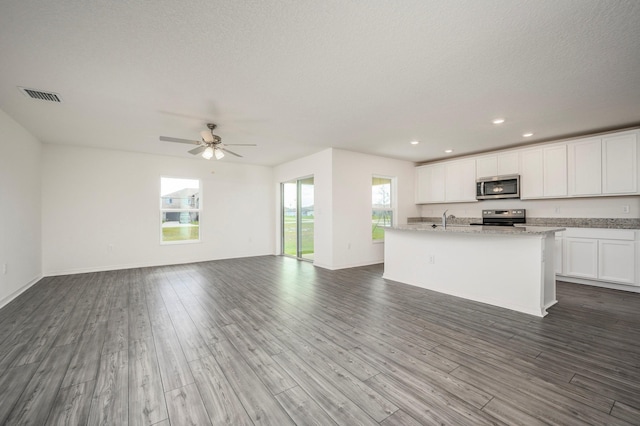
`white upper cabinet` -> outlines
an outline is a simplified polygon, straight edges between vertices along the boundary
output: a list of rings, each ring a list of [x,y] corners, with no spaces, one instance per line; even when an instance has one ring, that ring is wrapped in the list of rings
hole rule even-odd
[[[476,201],[475,185],[476,163],[475,159],[466,159],[445,163],[445,200],[448,202],[461,202]]]
[[[589,138],[572,142],[567,145],[568,155],[568,195],[573,196],[601,195],[602,191],[602,144],[600,138]]]
[[[483,156],[476,159],[476,178],[490,177],[508,175],[519,174],[519,152],[509,152],[500,154]]]
[[[608,136],[602,137],[602,192],[605,194],[632,194],[638,192],[637,155],[638,131],[632,132],[624,132]]]
[[[497,159],[497,163],[498,167],[497,174],[498,176],[507,175],[519,174],[519,152],[510,152],[508,153],[498,154]]]
[[[421,166],[416,168],[416,195],[415,199],[417,204],[428,203],[461,202],[475,202],[475,184],[476,164],[475,159],[465,159],[430,165]]]
[[[638,193],[637,154],[637,131],[618,133],[606,136],[583,139],[568,143],[568,196],[594,196],[605,195],[634,194]]]
[[[543,173],[544,179],[543,186],[544,197],[563,197],[567,195],[567,154],[565,145],[558,145],[560,146],[547,147],[543,149],[544,162],[543,167]]]
[[[521,198],[532,198],[563,197],[567,195],[567,180],[566,145],[557,145],[548,147],[524,150],[520,154]]]
[[[486,156],[483,156],[476,159],[476,178],[491,177],[498,175],[497,170],[498,170],[497,163],[497,155],[490,155]]]
[[[543,148],[537,148],[523,151],[520,156],[521,160],[520,169],[521,198],[542,198],[544,195],[544,188],[543,184],[544,180],[543,159]]]
[[[415,187],[416,189],[415,200],[417,204],[424,203],[445,202],[445,170],[443,164],[435,164],[422,166],[416,168],[416,178]]]
[[[640,150],[638,146],[640,130],[632,130],[568,141],[534,146],[534,147],[482,155],[475,157],[416,167],[416,203],[462,202],[475,201],[475,180],[479,178],[519,174],[521,199],[587,197],[640,194],[640,186],[638,169]]]

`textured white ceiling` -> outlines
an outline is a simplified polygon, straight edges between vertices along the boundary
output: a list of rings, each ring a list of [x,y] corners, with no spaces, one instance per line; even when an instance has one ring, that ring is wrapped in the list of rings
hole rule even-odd
[[[146,0],[95,1],[77,0],[3,0],[0,4],[0,107],[44,143],[83,145],[189,157],[189,146],[158,141],[161,135],[195,140],[210,120],[220,125],[216,132],[226,143],[258,143],[258,148],[236,147],[245,159],[225,157],[224,161],[274,165],[330,147],[335,147],[420,162],[445,157],[444,148],[453,148],[454,156],[528,142],[521,136],[526,130],[536,133],[530,142],[606,129],[640,124],[640,0],[390,0],[292,1],[254,0]],[[63,97],[61,105],[29,99],[17,90],[17,86],[54,91]],[[507,120],[502,126],[491,125],[491,119],[501,116]],[[417,147],[408,144],[413,138],[422,141]]]

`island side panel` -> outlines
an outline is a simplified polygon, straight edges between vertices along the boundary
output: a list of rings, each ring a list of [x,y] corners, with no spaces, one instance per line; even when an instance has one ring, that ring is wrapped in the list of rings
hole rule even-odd
[[[544,261],[543,266],[544,282],[542,306],[546,315],[546,309],[557,303],[556,294],[555,260],[555,234],[549,234],[543,241],[544,252],[543,261]]]
[[[543,245],[544,235],[521,235],[471,234],[459,233],[397,230],[393,229],[385,231],[385,261],[384,278],[409,284],[468,299],[503,307],[537,316],[545,316],[543,289],[544,282]]]

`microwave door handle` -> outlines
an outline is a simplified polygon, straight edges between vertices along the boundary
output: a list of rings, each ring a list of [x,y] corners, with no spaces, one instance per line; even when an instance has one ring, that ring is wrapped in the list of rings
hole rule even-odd
[[[485,194],[485,182],[483,182],[485,181],[481,182],[481,186],[480,191],[482,196],[486,195]]]

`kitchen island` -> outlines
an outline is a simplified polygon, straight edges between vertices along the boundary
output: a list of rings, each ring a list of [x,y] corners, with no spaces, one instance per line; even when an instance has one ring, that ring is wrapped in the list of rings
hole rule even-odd
[[[428,289],[541,317],[545,316],[548,308],[557,302],[555,295],[554,244],[555,233],[565,229],[561,228],[518,226],[514,227],[494,226],[462,226],[458,225],[443,227],[421,223],[385,229],[384,278]]]

